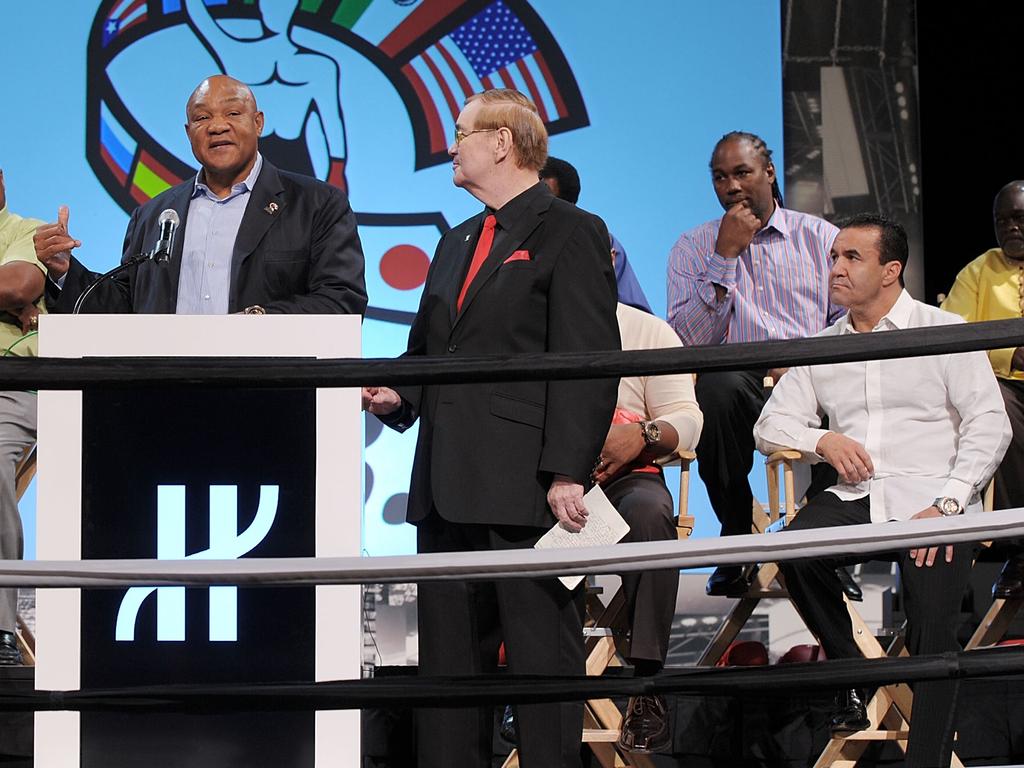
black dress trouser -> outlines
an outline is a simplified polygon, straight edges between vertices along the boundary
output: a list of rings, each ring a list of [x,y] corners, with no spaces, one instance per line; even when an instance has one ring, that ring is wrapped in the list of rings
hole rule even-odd
[[[700,373],[696,381],[696,397],[704,417],[704,424],[696,451],[699,476],[705,485],[711,505],[722,526],[722,536],[750,534],[753,496],[748,479],[752,467],[755,448],[753,428],[765,404],[764,370]]]
[[[675,612],[679,581],[679,569],[663,569],[621,574],[622,584],[630,630],[630,642],[627,657],[632,663],[649,662],[648,667],[661,667],[665,662]],[[631,528],[622,543],[673,540],[677,538],[673,501],[661,473],[633,472],[614,481],[604,488],[607,497]]]
[[[843,599],[843,592],[835,568],[871,559],[895,561],[900,569],[907,626],[907,649],[913,655],[961,651],[957,638],[959,609],[969,579],[976,547],[972,544],[954,545],[953,562],[945,563],[944,548],[940,549],[932,566],[917,567],[906,550],[869,558],[854,556],[796,561],[780,564],[789,595],[830,659],[861,657]],[[913,712],[906,766],[948,766],[950,762],[959,682],[954,679],[915,683]],[[829,491],[816,497],[802,508],[788,529],[797,530],[870,523],[870,503],[868,497],[844,502]]]
[[[424,675],[450,677],[495,673],[499,646],[504,640],[509,671],[521,675],[586,675],[582,623],[582,589],[569,590],[556,578],[542,579],[509,579],[491,582],[444,581],[420,582],[418,588],[419,670]],[[418,768],[490,768],[492,761],[493,706],[473,708],[420,708],[416,713]],[[520,765],[526,768],[580,768],[583,702],[555,702],[514,706],[518,725]],[[505,550],[532,547],[545,530],[533,527],[453,523],[445,520],[435,510],[417,525],[418,553]]]

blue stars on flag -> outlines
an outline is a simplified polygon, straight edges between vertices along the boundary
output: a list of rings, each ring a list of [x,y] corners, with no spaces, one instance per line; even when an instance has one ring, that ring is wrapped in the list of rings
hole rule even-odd
[[[449,35],[466,57],[478,77],[483,78],[534,53],[538,47],[523,24],[501,0],[497,0]]]

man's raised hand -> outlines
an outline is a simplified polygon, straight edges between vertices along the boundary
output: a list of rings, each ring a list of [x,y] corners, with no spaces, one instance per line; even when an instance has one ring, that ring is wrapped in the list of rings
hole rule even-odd
[[[763,225],[751,209],[748,201],[744,200],[730,207],[721,220],[715,248],[715,252],[726,258],[735,258],[750,245],[753,238]]]
[[[45,224],[37,228],[33,238],[36,257],[46,268],[51,279],[55,281],[60,280],[67,272],[69,268],[72,248],[81,247],[81,242],[69,236],[68,231],[69,209],[66,205],[59,206],[57,222],[49,224]]]

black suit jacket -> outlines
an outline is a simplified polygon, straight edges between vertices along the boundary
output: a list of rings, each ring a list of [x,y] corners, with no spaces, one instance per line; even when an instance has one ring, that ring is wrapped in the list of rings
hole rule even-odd
[[[486,211],[448,231],[437,247],[409,338],[408,355],[441,355],[456,360],[463,356],[619,349],[620,343],[616,315],[616,290],[607,230],[599,218],[556,198],[541,182],[496,212],[500,228],[489,256],[468,291],[461,312],[456,312],[456,302]],[[399,388],[404,407],[384,421],[401,431],[421,420],[406,517],[411,523],[424,519],[434,505],[442,517],[453,522],[521,525],[550,527],[555,521],[545,499],[553,474],[564,474],[586,485],[606,435],[614,408],[618,381],[600,380],[443,385]]]
[[[312,178],[279,170],[264,159],[238,230],[232,256],[228,312],[237,312],[251,305],[262,305],[268,313],[363,314],[367,303],[363,256],[355,219],[346,195],[340,190]],[[177,211],[181,221],[169,261],[163,263],[145,262],[95,290],[86,301],[82,312],[175,313],[184,237],[194,178],[169,189],[133,211],[124,240],[123,259],[152,249],[158,238],[158,217],[167,207]],[[47,280],[47,301],[50,311],[70,312],[79,295],[98,277],[73,258],[61,291]]]

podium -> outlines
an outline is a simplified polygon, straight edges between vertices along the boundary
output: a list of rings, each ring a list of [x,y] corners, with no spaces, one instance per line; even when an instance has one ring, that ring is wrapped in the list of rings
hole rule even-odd
[[[39,393],[37,551],[39,559],[304,557],[358,556],[361,548],[362,418],[356,389],[289,390],[141,387]],[[37,689],[68,690],[168,684],[245,684],[359,678],[362,646],[361,589],[357,586],[146,588],[104,590],[52,589],[37,592]],[[35,721],[35,765],[53,768],[152,766],[315,768],[360,765],[360,712],[38,712]],[[51,315],[40,317],[40,355],[55,357],[149,356],[170,357],[270,356],[318,358],[359,357],[361,322],[356,316],[297,316]]]

